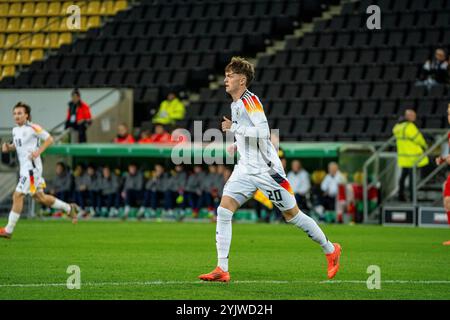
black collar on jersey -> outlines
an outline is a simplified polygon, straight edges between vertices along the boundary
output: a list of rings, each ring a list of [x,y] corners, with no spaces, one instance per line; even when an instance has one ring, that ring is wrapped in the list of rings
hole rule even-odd
[[[247,88],[243,93],[239,99],[242,99],[244,96],[245,95],[250,92],[249,91]]]

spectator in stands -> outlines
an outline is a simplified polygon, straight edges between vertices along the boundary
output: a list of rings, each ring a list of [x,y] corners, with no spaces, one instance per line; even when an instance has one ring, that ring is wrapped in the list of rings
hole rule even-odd
[[[423,154],[427,148],[427,144],[422,134],[415,124],[416,116],[416,112],[411,109],[407,109],[404,115],[397,124],[393,127],[393,133],[396,138],[397,146],[397,161],[398,165],[401,169],[401,176],[399,182],[399,186],[398,201],[406,201],[405,192],[404,193],[406,178],[409,177],[410,194],[412,198],[412,168]],[[420,168],[426,166],[429,162],[428,157],[425,157],[416,165]]]
[[[117,175],[112,173],[109,166],[104,166],[102,170],[102,175],[100,183],[100,190],[102,198],[102,203],[104,203],[108,211],[109,215],[113,217],[118,215],[118,209],[120,205],[120,179]]]
[[[204,178],[202,187],[203,191],[203,198],[202,203],[207,206],[209,217],[213,217],[218,206],[220,201],[219,196],[219,189],[221,186],[223,177],[217,173],[217,166],[213,165],[208,165],[208,173]]]
[[[175,125],[176,121],[184,119],[185,113],[185,107],[183,103],[177,97],[175,92],[169,92],[167,99],[161,102],[158,112],[153,116],[152,122],[156,124],[169,125]]]
[[[55,169],[56,175],[51,184],[52,189],[50,193],[54,195],[59,199],[65,202],[69,202],[70,198],[71,198],[70,194],[72,186],[73,179],[71,174],[64,162],[58,162]]]
[[[170,143],[171,141],[171,136],[165,129],[163,125],[157,124],[154,128],[154,134],[152,134],[149,140],[149,143]]]
[[[138,142],[140,144],[144,144],[151,143],[151,134],[149,130],[143,130],[140,135],[140,138]]]
[[[421,68],[419,79],[419,81],[415,84],[427,86],[429,90],[433,86],[440,84],[448,84],[449,76],[449,63],[447,60],[447,54],[443,48],[436,49],[434,58],[431,61],[429,60],[426,61]]]
[[[80,164],[75,167],[74,174],[74,184],[75,182],[74,194],[75,202],[80,206],[83,211],[84,214],[86,206],[86,201],[88,197],[88,183],[89,183],[87,174],[85,171],[85,167]]]
[[[117,131],[117,135],[115,139],[114,138],[114,143],[125,144],[130,144],[135,143],[135,139],[134,138],[129,132],[128,126],[124,123],[120,123],[118,126]]]
[[[90,108],[88,104],[81,99],[80,91],[77,89],[73,89],[71,96],[71,100],[68,104],[68,109],[66,121],[65,126],[66,129],[71,128],[71,142],[74,143],[75,142],[74,133],[75,130],[78,134],[78,143],[83,143],[87,142],[87,137],[86,132],[88,127],[92,122],[92,118]]]
[[[199,211],[202,205],[203,181],[205,178],[205,174],[202,167],[199,165],[195,165],[193,172],[189,176],[187,180],[185,189],[187,193],[188,202],[193,211],[193,218],[197,218],[199,214]]]
[[[288,174],[287,177],[290,183],[296,198],[298,206],[302,210],[308,210],[307,200],[311,187],[310,179],[309,174],[306,170],[302,168],[302,163],[298,160],[293,160],[291,166],[291,170]]]
[[[172,192],[172,199],[175,199],[175,203],[178,210],[177,214],[179,218],[184,218],[186,206],[185,187],[187,179],[187,174],[184,170],[184,167],[181,165],[176,165],[172,176],[170,182],[170,188]]]
[[[190,133],[185,129],[181,128],[177,128],[173,130],[171,134],[171,142],[175,144],[180,143],[186,143],[190,141],[190,137],[189,139]]]
[[[125,176],[124,181],[124,187],[122,192],[122,196],[124,199],[125,204],[125,208],[124,212],[123,219],[127,219],[132,206],[137,204],[141,198],[144,182],[144,178],[142,173],[138,169],[136,164],[132,163],[128,165],[128,170]]]
[[[218,182],[217,182],[219,187],[218,188],[218,193],[219,197],[221,197],[226,180],[226,171],[227,167],[225,165],[221,164],[220,164],[218,165],[217,166],[217,172],[218,176],[217,178]]]
[[[338,165],[336,162],[330,162],[328,165],[328,173],[325,177],[321,184],[321,189],[323,193],[322,200],[322,204],[325,210],[335,210],[336,197],[338,193],[338,188],[339,184],[345,183],[345,177],[340,173]]]
[[[151,177],[147,181],[145,185],[144,198],[143,204],[140,209],[138,214],[138,218],[143,218],[145,213],[145,208],[151,208],[151,215],[155,215],[156,211],[159,206],[159,199],[163,199],[164,214],[172,215],[173,213],[171,210],[172,203],[172,199],[168,199],[171,195],[170,190],[170,182],[169,175],[165,171],[164,167],[160,164],[156,164],[153,172]]]
[[[90,213],[93,216],[97,214],[100,214],[101,210],[101,177],[95,166],[91,164],[87,169],[87,188],[89,196],[90,208],[91,208]]]

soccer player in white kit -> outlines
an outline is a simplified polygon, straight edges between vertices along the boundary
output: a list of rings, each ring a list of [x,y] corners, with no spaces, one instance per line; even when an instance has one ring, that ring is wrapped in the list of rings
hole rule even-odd
[[[2,152],[7,153],[15,150],[18,156],[20,167],[20,177],[17,186],[13,195],[13,205],[9,217],[7,226],[0,229],[0,237],[10,239],[14,230],[15,226],[19,219],[23,208],[23,203],[25,195],[30,195],[37,201],[45,206],[65,211],[72,220],[73,224],[77,222],[77,212],[79,209],[76,204],[68,204],[52,196],[44,193],[45,181],[41,174],[43,170],[40,155],[53,143],[53,139],[49,133],[36,124],[31,122],[31,108],[20,101],[13,109],[14,120],[17,126],[12,130],[13,140],[12,144],[4,143],[2,146]],[[44,141],[41,145],[41,140]]]
[[[199,279],[206,281],[213,281],[226,282],[230,281],[230,275],[228,269],[228,260],[232,234],[232,214],[259,189],[279,208],[287,222],[292,224],[303,230],[310,238],[321,246],[328,262],[328,278],[333,278],[338,271],[341,252],[341,246],[337,243],[331,243],[314,220],[302,212],[298,207],[293,193],[275,148],[270,140],[270,131],[263,107],[258,97],[247,89],[254,77],[254,66],[243,58],[233,57],[230,63],[226,66],[224,83],[226,91],[232,98],[231,109],[232,113],[231,120],[224,117],[222,124],[222,132],[231,131],[234,135],[236,142],[226,149],[230,153],[238,152],[240,157],[231,176],[225,185],[220,205],[217,210],[216,243],[218,258],[218,265],[211,273],[200,275]]]

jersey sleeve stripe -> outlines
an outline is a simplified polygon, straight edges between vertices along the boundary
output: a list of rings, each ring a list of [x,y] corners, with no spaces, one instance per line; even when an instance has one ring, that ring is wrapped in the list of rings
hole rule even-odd
[[[262,112],[263,110],[262,106],[258,98],[254,95],[253,94],[252,99],[256,107],[256,110]]]
[[[41,133],[43,129],[42,128],[42,127],[36,124],[32,124],[30,125],[36,133]]]

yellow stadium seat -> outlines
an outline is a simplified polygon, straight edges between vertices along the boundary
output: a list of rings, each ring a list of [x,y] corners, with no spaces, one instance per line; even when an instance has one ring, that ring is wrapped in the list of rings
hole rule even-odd
[[[49,3],[40,1],[36,4],[34,14],[36,16],[47,16],[49,15],[48,10],[48,4]]]
[[[103,15],[112,15],[114,12],[114,2],[112,1],[102,1],[100,9],[100,14]]]
[[[67,10],[68,7],[74,4],[72,3],[74,2],[69,1],[65,1],[61,6],[61,8],[60,15],[65,16],[67,16],[68,15]]]
[[[92,28],[101,26],[101,21],[100,16],[91,16],[90,18],[89,16],[86,27],[88,29]]]
[[[115,1],[114,9],[113,13],[115,14],[119,11],[126,9],[128,5],[127,2],[128,1],[122,0],[118,0],[120,1]]]
[[[3,48],[5,44],[6,36],[5,34],[1,33],[0,34],[0,48]]]
[[[63,32],[65,32],[69,30],[67,24],[68,19],[64,18],[65,19],[61,19],[59,25],[58,31]]]
[[[2,31],[6,30],[8,22],[9,21],[5,18],[0,18],[0,32],[4,32]]]
[[[20,27],[20,32],[29,32],[33,31],[34,22],[34,18],[26,18],[22,19]]]
[[[52,17],[48,19],[48,22],[46,19],[46,24],[45,31],[48,32],[55,32],[59,31],[60,21],[58,17]],[[47,18],[43,18],[41,19],[45,19]],[[64,18],[63,20],[65,20]]]
[[[30,55],[30,63],[31,63],[37,60],[42,60],[44,57],[44,53],[42,49],[33,49]]]
[[[87,9],[87,14],[90,15],[99,15],[100,13],[100,1],[89,1]]]
[[[9,4],[7,3],[0,3],[0,16],[6,16],[9,11]]]
[[[36,33],[38,34],[33,34],[31,41],[30,47],[33,48],[43,48],[44,44],[44,34],[42,33]]]
[[[59,2],[51,2],[46,10],[46,15],[49,16],[59,16],[61,12],[61,3]]]
[[[34,16],[35,10],[35,3],[33,2],[27,2],[25,3],[24,4],[22,8],[21,15],[22,16]]]
[[[18,41],[19,39],[19,35],[14,33],[12,34],[8,34],[6,41],[4,45],[5,48],[10,48],[15,45]]]
[[[88,2],[91,2],[89,1],[76,1],[75,4],[76,5],[80,7],[81,12],[83,15],[87,13],[88,6]]]
[[[38,31],[43,31],[45,27],[46,30],[47,28],[46,29],[47,24],[47,18],[43,17],[39,17],[34,20],[33,31],[37,32]]]
[[[20,34],[17,47],[20,48],[29,48],[31,43],[32,34],[30,33],[24,33]]]
[[[15,72],[15,66],[11,65],[12,66],[5,66],[2,71],[1,78],[10,77],[14,76]]]
[[[11,65],[16,63],[16,50],[7,50],[3,55],[2,60],[2,64],[5,65]]]
[[[26,49],[20,49],[22,50],[18,50],[16,57],[16,64],[30,64],[30,51]]]
[[[8,25],[6,29],[7,32],[19,32],[20,30],[20,25],[21,21],[20,18],[12,18],[8,20]]]
[[[67,10],[70,6],[75,5],[79,7],[80,8],[80,12],[82,15],[86,13],[87,7],[87,3],[84,1],[65,1],[61,7],[61,13],[59,14],[66,16],[69,14],[72,14],[72,12],[67,13]]]
[[[11,16],[20,16],[21,14],[22,8],[22,4],[20,3],[11,3],[9,7],[8,15],[9,14]]]
[[[52,49],[60,47],[59,46],[59,34],[57,33],[50,33],[46,35],[44,44],[45,48],[52,48]]]
[[[60,46],[64,44],[70,44],[72,41],[72,34],[68,32],[64,33],[62,33],[59,35],[58,44]]]

